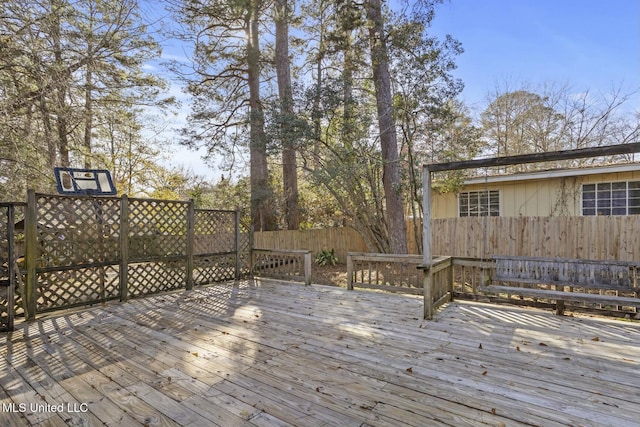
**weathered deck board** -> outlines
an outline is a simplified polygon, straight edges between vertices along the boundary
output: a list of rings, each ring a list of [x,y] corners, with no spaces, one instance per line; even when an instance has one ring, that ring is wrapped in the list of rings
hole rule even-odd
[[[633,426],[640,417],[640,324],[599,318],[559,316],[531,309],[455,301],[439,313],[434,321],[422,321],[422,298],[319,286],[306,287],[273,281],[226,284],[56,315],[28,324],[18,324],[15,332],[0,339],[0,424],[9,426],[81,424],[85,425],[214,426],[425,426],[501,426],[536,425]],[[87,403],[87,413],[8,413],[9,403],[44,403]]]

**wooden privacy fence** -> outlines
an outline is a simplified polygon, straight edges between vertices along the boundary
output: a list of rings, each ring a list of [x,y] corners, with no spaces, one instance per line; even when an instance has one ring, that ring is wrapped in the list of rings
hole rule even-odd
[[[334,249],[339,262],[342,263],[346,262],[348,252],[365,252],[368,250],[363,238],[358,231],[351,227],[337,227],[333,228],[304,230],[288,230],[261,232],[254,232],[254,247],[261,248],[296,250],[307,250],[315,254],[323,250],[327,250]]]
[[[602,260],[636,261],[640,259],[640,215],[623,216],[571,217],[476,217],[441,219],[433,220],[433,253],[458,257],[489,258],[494,255],[571,258]]]
[[[9,291],[16,290],[13,305],[8,298],[3,298],[1,311],[24,313],[27,319],[33,319],[37,313],[118,299],[125,300],[129,298],[179,289],[189,289],[194,286],[237,278],[248,272],[250,246],[250,227],[241,222],[238,211],[204,210],[195,209],[193,202],[143,199],[130,199],[126,196],[118,197],[64,196],[39,194],[29,190],[22,231],[17,228],[13,219],[0,219],[10,230],[21,231],[25,242],[22,261],[16,277],[24,281],[24,288],[8,286]],[[3,266],[10,255],[12,245],[6,239],[1,242],[3,249]]]
[[[474,217],[437,219],[433,220],[432,253],[458,257],[487,258],[496,255],[531,256],[631,261],[640,261],[640,215],[624,216],[574,217]],[[277,249],[310,250],[314,254],[324,249],[334,249],[340,263],[346,262],[347,252],[369,252],[358,230],[349,227],[341,227],[318,230],[255,232],[255,247]],[[420,252],[415,242],[413,222],[407,221],[409,253],[416,254]]]

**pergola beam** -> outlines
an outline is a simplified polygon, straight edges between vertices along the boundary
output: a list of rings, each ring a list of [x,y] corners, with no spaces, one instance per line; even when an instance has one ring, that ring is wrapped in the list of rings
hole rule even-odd
[[[488,167],[492,167],[553,161],[569,160],[587,158],[628,154],[640,152],[640,143],[629,143],[616,145],[597,147],[590,147],[578,149],[557,151],[498,157],[460,161],[437,163],[425,165],[430,172],[468,169]]]

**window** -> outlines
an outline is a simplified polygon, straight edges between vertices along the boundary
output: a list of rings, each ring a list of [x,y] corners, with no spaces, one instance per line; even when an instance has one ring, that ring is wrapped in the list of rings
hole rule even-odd
[[[499,190],[491,190],[489,191],[482,191],[464,192],[459,194],[459,217],[476,216],[499,216],[500,210]]]
[[[582,215],[586,216],[605,215],[627,215],[640,214],[640,180],[633,182],[618,182],[587,184],[582,184]]]

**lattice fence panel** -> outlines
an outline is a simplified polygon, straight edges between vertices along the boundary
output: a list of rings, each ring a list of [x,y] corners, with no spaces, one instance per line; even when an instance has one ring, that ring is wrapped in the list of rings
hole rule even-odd
[[[251,227],[250,223],[244,221],[240,221],[239,228],[239,233],[240,237],[238,251],[239,249],[240,267],[240,275],[243,276],[248,275],[250,272],[249,264],[250,266],[251,248],[252,243],[251,238]]]
[[[0,331],[4,331],[8,330],[10,326],[9,317],[9,306],[10,302],[9,293],[10,289],[9,270],[9,266],[13,261],[9,255],[9,241],[8,237],[9,227],[9,207],[1,207],[0,210]]]
[[[194,268],[193,273],[194,285],[202,285],[229,280],[233,280],[235,277],[235,254],[229,255],[194,256]]]
[[[187,248],[187,232],[188,202],[135,199],[131,199],[129,203],[129,235],[130,243],[129,255],[131,259],[139,259],[159,257],[186,256]]]
[[[181,260],[177,261],[157,262],[130,264],[128,268],[128,273],[129,279],[128,288],[129,296],[134,297],[182,289],[186,287],[186,260]]]
[[[234,252],[236,243],[235,220],[235,211],[196,210],[194,218],[194,254],[209,254],[230,252]]]
[[[115,198],[99,198],[39,195],[37,201],[38,233],[38,268],[53,267],[63,267],[109,261],[118,262],[119,252],[120,200]]]
[[[119,266],[110,265],[110,266],[42,272],[37,273],[37,281],[38,285],[36,291],[37,304],[36,308],[38,312],[48,311],[61,308],[114,299],[119,297]]]

